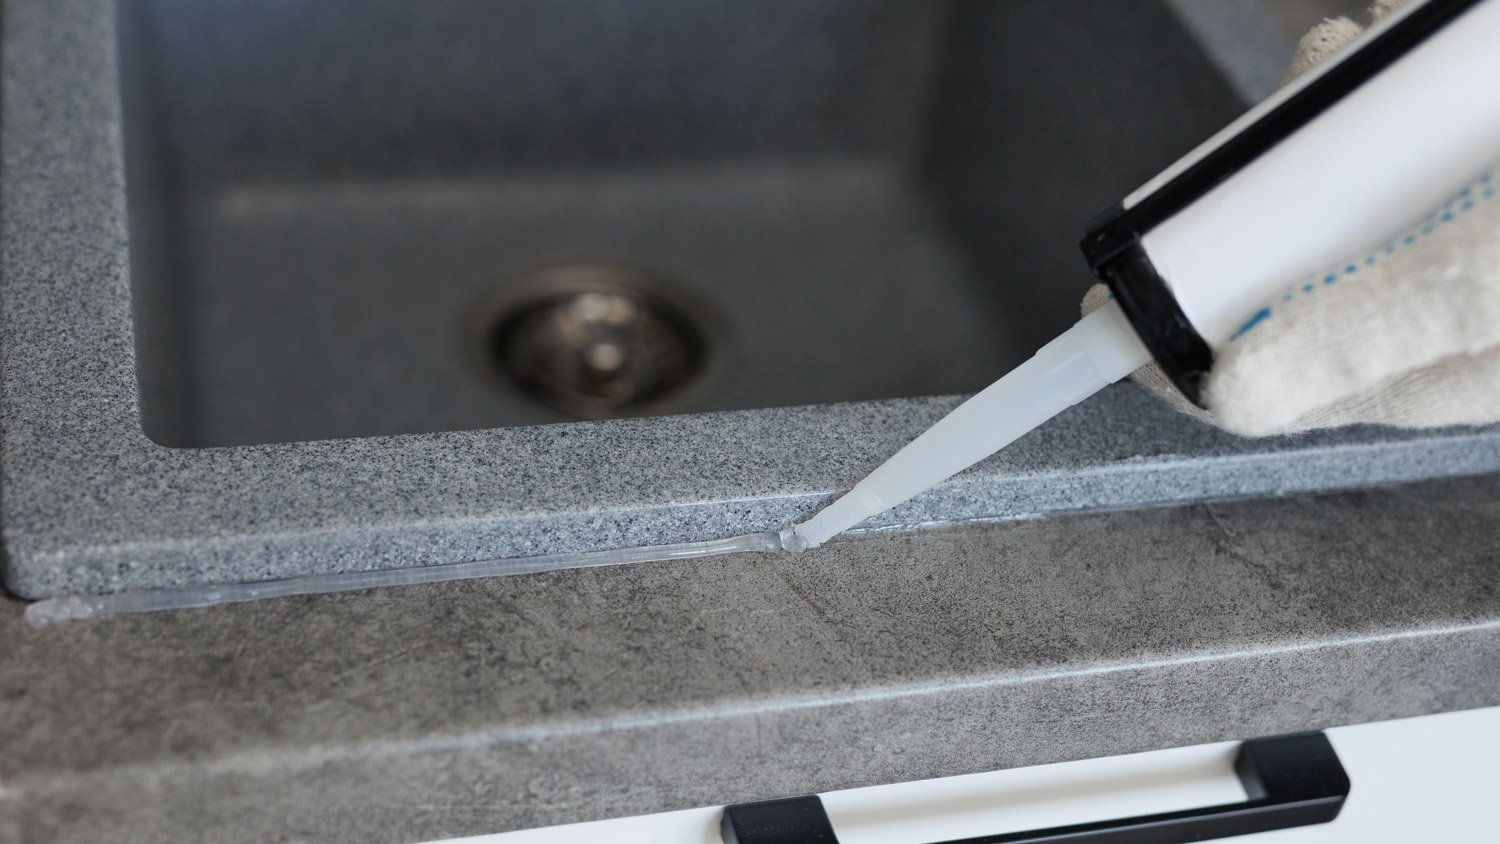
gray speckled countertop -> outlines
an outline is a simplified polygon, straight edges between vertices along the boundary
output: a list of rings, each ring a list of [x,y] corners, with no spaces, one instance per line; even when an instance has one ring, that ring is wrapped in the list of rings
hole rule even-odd
[[[1500,475],[1362,492],[1045,519],[841,539],[813,552],[578,570],[27,628],[16,600],[0,605],[0,840],[32,843],[199,841],[210,828],[218,841],[408,842],[1082,758],[1500,704]]]
[[[0,457],[5,583],[25,597],[273,578],[695,540],[786,526],[846,487],[954,405],[942,398],[272,445],[190,449],[162,447],[143,434],[133,344],[120,102],[115,54],[113,0],[5,2],[0,145],[0,232],[5,281],[0,291]],[[1073,409],[984,464],[879,519],[879,527],[1339,488],[1500,469],[1500,432],[1466,430],[1404,434],[1362,429],[1266,442],[1243,442],[1165,409],[1127,385]]]

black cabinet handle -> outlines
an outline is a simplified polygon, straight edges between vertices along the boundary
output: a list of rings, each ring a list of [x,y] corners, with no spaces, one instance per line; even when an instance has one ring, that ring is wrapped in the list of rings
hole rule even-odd
[[[1327,737],[1320,732],[1246,741],[1240,746],[1234,768],[1249,798],[1247,802],[1031,831],[982,836],[944,844],[1161,844],[1180,844],[1329,822],[1336,818],[1351,788],[1348,778]],[[816,795],[728,806],[720,823],[724,844],[837,844],[837,839],[820,799]]]

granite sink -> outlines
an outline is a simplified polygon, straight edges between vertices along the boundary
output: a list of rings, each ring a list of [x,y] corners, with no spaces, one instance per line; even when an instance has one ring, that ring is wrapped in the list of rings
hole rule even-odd
[[[1071,323],[1089,275],[1074,245],[1084,222],[1269,91],[1288,48],[1247,0],[1206,3],[976,2],[815,4],[778,0],[707,5],[679,0],[603,3],[320,0],[5,0],[0,115],[0,235],[3,239],[0,460],[5,584],[24,598],[265,580],[686,541],[782,526],[816,508],[954,405]],[[1131,385],[1117,385],[960,477],[865,526],[872,529],[1353,487],[1500,469],[1500,433],[1470,429],[1415,433],[1357,429],[1266,441],[1242,441],[1166,409]],[[571,336],[551,321],[558,303],[646,320],[546,358],[533,345]]]
[[[122,0],[119,15],[128,214],[145,432],[166,446],[205,447],[490,428],[569,420],[568,414],[507,386],[505,366],[486,367],[485,333],[534,297],[549,296],[548,268],[606,267],[623,289],[648,285],[709,341],[685,350],[686,383],[639,407],[626,396],[576,415],[734,410],[961,393],[983,386],[1071,324],[1088,274],[1075,246],[1080,223],[1243,110],[1243,100],[1165,7],[1143,5],[1126,25],[1107,4],[923,3],[877,0],[845,5],[768,0],[708,6],[683,0],[607,3],[328,0],[282,3]]]

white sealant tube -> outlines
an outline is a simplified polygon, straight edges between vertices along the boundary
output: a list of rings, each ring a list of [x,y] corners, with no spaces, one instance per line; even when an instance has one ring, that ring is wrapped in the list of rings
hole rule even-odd
[[[1143,236],[1141,244],[1188,318],[1211,347],[1219,350],[1256,310],[1294,282],[1313,280],[1403,231],[1495,163],[1500,154],[1500,0],[1485,0],[1433,35],[1211,191]],[[1358,49],[1421,10],[1423,2],[1411,2],[1370,29],[1353,45],[1273,96],[1123,201],[1130,208],[1253,123],[1358,53]]]
[[[871,516],[902,503],[1013,442],[1052,417],[1147,363],[1151,357],[1118,306],[1112,299],[990,386],[969,399],[860,481],[854,488],[810,519],[782,533],[783,545],[791,551],[814,547]]]
[[[1138,238],[1145,258],[1209,350],[1220,348],[1259,306],[1290,282],[1314,278],[1402,229],[1494,162],[1500,137],[1500,0],[1416,0],[1370,29],[1357,42],[1260,105],[1124,200],[1122,214],[1142,205],[1236,139],[1281,121],[1298,126],[1240,169],[1214,180],[1206,193],[1162,221],[1139,221],[1153,226]],[[1147,362],[1150,356],[1114,300],[1039,351],[1035,357],[959,407],[816,516],[781,533],[782,545],[790,550],[811,547],[927,489],[1017,439],[1052,416]],[[1322,100],[1343,83],[1314,88],[1347,62],[1361,81],[1353,90]],[[1294,101],[1321,108],[1309,122],[1295,123]],[[1407,37],[1440,19],[1439,28],[1416,41]]]

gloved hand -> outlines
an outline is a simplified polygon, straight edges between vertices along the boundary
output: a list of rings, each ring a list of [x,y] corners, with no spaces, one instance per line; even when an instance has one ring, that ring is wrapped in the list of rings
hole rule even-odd
[[[1500,197],[1500,168],[1496,166],[1402,234],[1315,277],[1298,281],[1264,305],[1266,310],[1217,352],[1203,392],[1207,412],[1190,404],[1153,362],[1131,376],[1181,409],[1242,435],[1258,436],[1359,423],[1374,423],[1416,428],[1500,421]],[[1291,80],[1359,35],[1360,26],[1342,18],[1325,22],[1303,38],[1286,78]],[[1108,291],[1097,284],[1084,299],[1085,314],[1104,302]],[[1382,0],[1370,9],[1377,20],[1400,0]]]

